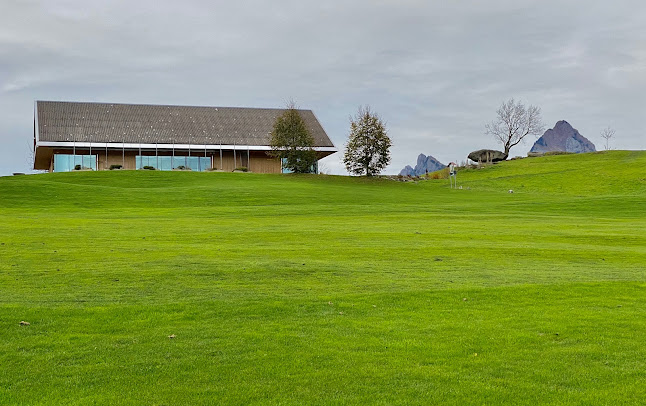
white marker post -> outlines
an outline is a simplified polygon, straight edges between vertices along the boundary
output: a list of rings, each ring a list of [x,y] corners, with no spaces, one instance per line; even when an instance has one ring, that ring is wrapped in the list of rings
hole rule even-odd
[[[457,164],[454,162],[450,162],[448,166],[449,167],[449,171],[450,187],[453,188],[457,188]]]

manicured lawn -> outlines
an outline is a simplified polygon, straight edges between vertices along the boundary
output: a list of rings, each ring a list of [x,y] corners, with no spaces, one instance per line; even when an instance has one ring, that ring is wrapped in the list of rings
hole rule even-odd
[[[0,404],[622,404],[643,404],[646,389],[646,152],[618,152],[525,159],[458,173],[463,190],[449,190],[447,180],[412,183],[348,177],[168,172],[88,172],[0,178]]]

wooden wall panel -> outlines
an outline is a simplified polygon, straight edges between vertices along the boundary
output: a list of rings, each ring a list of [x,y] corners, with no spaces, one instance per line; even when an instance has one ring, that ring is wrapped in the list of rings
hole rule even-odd
[[[253,172],[260,173],[281,173],[281,164],[279,158],[275,158],[268,156],[265,152],[259,151],[250,153],[250,165],[249,170]]]
[[[111,165],[122,165],[125,170],[136,170],[136,155],[138,155],[138,151],[124,151],[126,152],[116,150],[108,151],[107,164],[105,158],[105,151],[99,154],[99,163],[98,168],[101,170],[109,169]]]

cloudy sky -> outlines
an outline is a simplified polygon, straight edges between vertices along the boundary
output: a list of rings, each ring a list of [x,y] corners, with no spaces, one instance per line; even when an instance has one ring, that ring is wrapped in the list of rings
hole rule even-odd
[[[484,125],[493,119],[500,102],[512,97],[540,107],[548,128],[564,118],[601,149],[600,131],[609,125],[616,130],[615,149],[646,149],[646,4],[645,0],[584,1],[462,0],[453,2],[425,0],[274,0],[236,1],[94,0],[0,0],[0,176],[28,169],[28,151],[33,138],[33,100],[51,100],[250,107],[282,107],[291,98],[302,108],[312,109],[340,151],[347,139],[350,118],[360,105],[368,104],[385,120],[393,142],[392,163],[386,172],[396,173],[407,164],[414,164],[418,153],[430,154],[443,162],[463,160],[471,150],[498,145],[484,134]],[[323,166],[332,173],[345,174],[340,152],[324,160]],[[511,155],[525,155],[533,141],[513,148]]]

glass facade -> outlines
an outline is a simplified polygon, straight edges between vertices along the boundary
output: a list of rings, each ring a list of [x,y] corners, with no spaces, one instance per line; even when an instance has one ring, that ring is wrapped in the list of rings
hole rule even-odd
[[[80,155],[58,154],[54,154],[54,172],[67,172],[72,171],[76,169],[88,169],[97,170],[97,162],[96,155]]]
[[[159,170],[170,170],[182,167],[189,168],[193,171],[204,171],[211,168],[211,157],[179,156],[144,156],[136,155],[136,169],[142,169],[147,166],[149,166]]]
[[[281,167],[282,173],[291,173],[294,172],[287,168],[285,168],[286,158],[282,158],[281,161]],[[312,165],[310,169],[310,173],[314,174],[318,174],[318,161]]]

